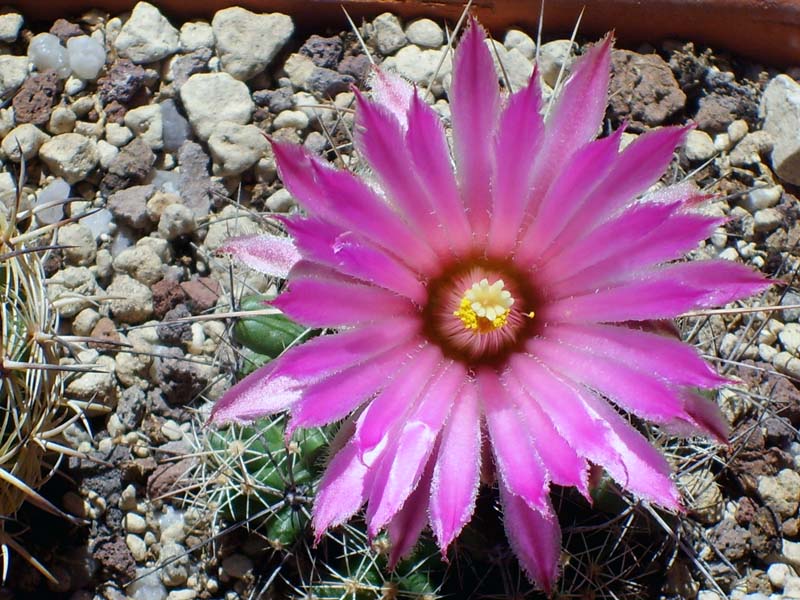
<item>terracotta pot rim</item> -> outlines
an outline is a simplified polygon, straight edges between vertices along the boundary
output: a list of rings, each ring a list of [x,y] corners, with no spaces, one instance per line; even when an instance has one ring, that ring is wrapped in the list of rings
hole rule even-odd
[[[542,1],[545,1],[544,30],[548,33],[567,33],[572,29],[581,10],[585,8],[580,28],[581,34],[599,36],[612,28],[623,43],[657,42],[667,39],[690,40],[735,53],[765,63],[800,65],[800,0],[474,0],[473,7],[479,19],[497,35],[514,26],[533,33],[536,29]],[[217,9],[238,5],[259,12],[283,12],[292,16],[301,29],[333,27],[349,28],[341,7],[346,8],[354,19],[371,18],[383,12],[393,12],[404,18],[427,17],[454,23],[463,9],[463,0],[197,0],[150,0],[174,19],[210,18]],[[10,0],[27,18],[52,20],[79,14],[90,8],[100,8],[112,13],[121,13],[133,7],[135,0]]]

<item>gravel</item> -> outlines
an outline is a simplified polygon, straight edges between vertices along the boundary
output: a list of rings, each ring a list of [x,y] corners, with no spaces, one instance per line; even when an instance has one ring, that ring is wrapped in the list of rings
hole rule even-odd
[[[235,359],[223,321],[185,322],[178,319],[230,309],[232,298],[275,289],[267,278],[217,256],[215,250],[232,235],[263,232],[264,213],[294,214],[298,205],[277,178],[275,161],[266,138],[301,142],[310,151],[333,158],[332,143],[349,165],[354,158],[345,131],[353,126],[351,114],[321,107],[352,108],[351,84],[362,86],[370,64],[352,33],[329,30],[301,38],[289,17],[229,7],[207,21],[176,23],[151,4],[140,2],[129,15],[63,20],[46,32],[31,28],[13,11],[0,14],[0,94],[10,102],[0,111],[2,211],[16,199],[16,164],[24,157],[30,174],[22,199],[37,206],[35,221],[44,225],[88,211],[97,211],[61,228],[57,241],[64,246],[48,263],[47,296],[56,302],[64,335],[92,336],[91,348],[70,358],[101,369],[73,377],[66,387],[69,398],[108,406],[110,412],[91,416],[92,435],[76,424],[64,434],[66,444],[114,463],[113,470],[96,465],[69,473],[76,483],[68,502],[93,522],[81,531],[96,570],[89,579],[71,578],[70,595],[107,589],[106,598],[169,599],[253,597],[267,562],[264,546],[234,535],[210,550],[190,554],[154,570],[210,536],[207,514],[194,518],[176,490],[193,486],[191,447],[208,406],[229,386]],[[688,539],[728,597],[790,597],[800,589],[800,451],[794,431],[800,426],[800,398],[794,384],[800,372],[800,292],[792,275],[800,266],[800,212],[797,199],[800,86],[788,74],[671,42],[657,47],[615,49],[609,124],[630,121],[626,143],[653,127],[698,122],[669,172],[670,181],[691,174],[698,187],[719,197],[702,209],[726,220],[691,258],[721,258],[746,263],[787,284],[757,302],[786,306],[780,311],[686,319],[684,331],[705,355],[726,359],[717,366],[735,382],[717,395],[733,430],[729,449],[695,441],[670,453],[687,499]],[[430,18],[406,22],[387,12],[365,24],[361,31],[374,58],[426,90],[436,111],[449,118],[447,96],[452,66],[443,26]],[[499,77],[516,90],[525,85],[537,49],[531,31],[510,30],[494,45]],[[722,597],[680,552],[672,569],[651,579],[664,595],[712,600]],[[545,36],[539,51],[545,98],[584,43]],[[66,534],[40,555],[64,571]],[[29,580],[31,569],[15,558],[10,586]],[[580,556],[565,565],[565,581],[583,581]],[[700,465],[684,461],[699,446],[709,459]],[[664,535],[656,528],[648,543]]]

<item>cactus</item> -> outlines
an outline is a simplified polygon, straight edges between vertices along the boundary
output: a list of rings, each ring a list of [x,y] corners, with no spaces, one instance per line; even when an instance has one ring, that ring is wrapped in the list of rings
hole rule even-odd
[[[2,552],[2,579],[6,578],[9,565],[10,548],[25,559],[49,580],[56,581],[44,566],[27,550],[15,529],[24,530],[24,524],[17,523],[16,516],[24,502],[77,523],[81,522],[66,514],[37,492],[56,470],[63,455],[74,452],[58,443],[59,434],[76,419],[81,410],[80,404],[64,401],[63,393],[66,372],[87,370],[92,367],[60,365],[64,352],[64,340],[57,335],[58,315],[45,294],[43,258],[54,246],[47,245],[57,226],[75,219],[42,226],[36,224],[37,209],[21,210],[23,165],[16,200],[10,208],[0,204],[0,546]]]

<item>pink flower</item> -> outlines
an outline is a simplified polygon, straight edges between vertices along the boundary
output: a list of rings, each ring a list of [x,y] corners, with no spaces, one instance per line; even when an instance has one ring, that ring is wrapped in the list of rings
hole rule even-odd
[[[366,503],[369,533],[387,529],[393,542],[392,562],[407,553],[428,522],[443,553],[471,518],[483,466],[496,473],[509,541],[529,576],[547,590],[557,577],[561,533],[549,498],[550,485],[575,486],[589,498],[588,466],[598,464],[633,495],[672,509],[679,508],[679,496],[664,458],[617,412],[616,407],[657,424],[725,437],[725,426],[715,407],[691,388],[712,388],[724,381],[689,346],[654,331],[653,322],[750,295],[769,285],[758,273],[728,261],[675,262],[723,221],[690,211],[703,197],[684,184],[646,193],[667,166],[689,128],[668,127],[642,134],[620,153],[621,130],[597,140],[607,101],[611,40],[609,36],[582,55],[545,120],[538,75],[523,90],[502,94],[482,28],[473,20],[455,52],[450,102],[453,128],[453,157],[438,116],[407,83],[377,72],[372,101],[357,93],[356,147],[375,175],[370,181],[333,167],[294,144],[273,143],[283,183],[308,213],[285,221],[292,238],[266,237],[232,240],[225,249],[270,274],[288,273],[288,289],[273,304],[302,324],[339,330],[293,349],[233,387],[215,406],[212,421],[246,421],[281,410],[291,410],[290,430],[344,420],[349,439],[333,458],[322,481],[313,511],[316,534],[347,520]]]

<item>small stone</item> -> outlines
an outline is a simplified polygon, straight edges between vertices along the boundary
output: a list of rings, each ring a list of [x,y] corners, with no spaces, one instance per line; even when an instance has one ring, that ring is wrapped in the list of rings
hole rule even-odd
[[[147,77],[144,68],[127,59],[118,59],[112,65],[104,76],[98,80],[98,95],[102,103],[108,106],[115,102],[124,105],[131,101],[145,83]]]
[[[99,162],[99,156],[95,141],[85,136],[75,133],[66,133],[54,137],[42,145],[39,151],[39,156],[48,167],[52,173],[62,178],[72,185],[86,178]]]
[[[147,548],[143,539],[137,535],[130,533],[125,536],[125,542],[133,557],[138,562],[144,562],[147,557]]]
[[[222,121],[217,125],[208,140],[208,147],[214,162],[214,174],[222,176],[238,175],[253,166],[265,153],[269,144],[260,129],[253,125],[240,125],[236,123]]]
[[[363,83],[366,81],[371,69],[371,64],[369,58],[365,55],[361,54],[354,56],[346,56],[339,64],[337,68],[339,72],[352,76],[358,83]]]
[[[771,584],[775,589],[782,590],[788,577],[795,575],[791,567],[788,565],[781,563],[773,563],[767,570],[767,575]]]
[[[166,206],[161,215],[158,226],[158,233],[165,239],[171,241],[179,237],[193,233],[196,229],[196,225],[194,215],[190,209],[184,205],[177,203]]]
[[[505,85],[510,85],[512,91],[517,91],[526,87],[533,71],[533,66],[531,62],[515,49],[509,50],[497,42],[487,40],[486,42],[490,49],[498,78]]]
[[[0,96],[5,97],[9,96],[15,92],[24,82],[28,74],[28,62],[27,57],[6,55],[0,56]]]
[[[121,223],[138,230],[147,229],[152,225],[147,213],[147,205],[148,199],[154,194],[154,187],[151,185],[144,186],[135,186],[116,192],[110,196],[108,203],[108,208]]]
[[[709,525],[717,523],[722,519],[724,511],[724,499],[720,488],[713,474],[707,470],[697,470],[682,474],[679,478],[679,482],[690,502],[690,510],[701,522]]]
[[[36,214],[36,218],[39,223],[46,224],[51,224],[56,222],[63,218],[64,211],[62,202],[69,197],[71,189],[70,185],[60,178],[56,178],[49,183],[37,194],[36,202],[37,208],[49,204],[48,208],[37,210]]]
[[[790,599],[795,599],[800,598],[800,577],[792,576],[788,576],[785,581],[784,585],[783,594],[783,598]]]
[[[250,559],[245,555],[236,553],[237,554],[232,554],[222,560],[222,572],[232,578],[238,579],[243,577],[252,571],[254,565]]]
[[[742,119],[737,119],[728,126],[727,133],[731,143],[735,145],[745,137],[749,131],[749,126],[746,120]]]
[[[95,237],[90,229],[84,223],[69,223],[59,228],[57,232],[57,244],[64,246],[63,251],[64,258],[68,264],[79,266],[87,266],[94,263],[96,256],[97,247]]]
[[[110,166],[100,185],[101,191],[106,194],[112,194],[117,191],[141,183],[150,173],[156,159],[155,155],[148,145],[140,138],[136,138],[121,150]]]
[[[609,111],[619,119],[629,118],[631,125],[636,131],[659,125],[684,108],[686,101],[686,96],[678,84],[668,64],[657,54],[640,54],[625,50],[612,50],[612,78],[609,91]]]
[[[173,587],[184,585],[188,578],[188,570],[187,566],[189,561],[185,549],[181,544],[173,542],[167,542],[161,545],[161,549],[159,555],[159,562],[165,565],[160,572],[161,581],[168,587]]]
[[[273,127],[276,129],[287,127],[303,130],[309,126],[309,118],[303,111],[286,110],[278,114],[273,121]]]
[[[179,590],[172,590],[167,596],[166,600],[193,600],[197,598],[198,592],[193,589],[183,589]]]
[[[99,164],[104,169],[108,169],[119,154],[119,148],[103,140],[97,142],[97,146],[99,157]]]
[[[72,331],[74,335],[83,336],[89,336],[100,318],[99,313],[90,307],[79,312],[72,320]]]
[[[181,199],[179,195],[160,191],[158,191],[148,200],[146,208],[148,216],[153,223],[158,223],[166,207],[172,204],[181,203]]]
[[[563,80],[569,72],[568,68],[573,59],[573,43],[569,40],[555,40],[541,45],[537,64],[541,75],[545,83],[552,88],[555,86],[562,68],[564,68]]]
[[[165,278],[152,286],[153,299],[154,305],[154,318],[161,320],[171,310],[186,300],[186,296],[178,282],[173,279]]]
[[[167,419],[162,425],[160,429],[162,434],[168,439],[172,441],[176,441],[180,440],[184,438],[184,433],[179,424],[174,421],[175,420]]]
[[[725,600],[717,592],[710,590],[700,590],[697,596],[697,600]]]
[[[741,205],[750,212],[755,212],[762,209],[774,207],[781,199],[784,189],[780,186],[770,186],[751,190],[744,198],[741,202]]]
[[[127,531],[134,534],[143,534],[147,529],[147,524],[145,519],[141,516],[132,512],[125,515],[124,526]]]
[[[7,157],[14,162],[20,162],[23,157],[27,160],[30,160],[38,154],[42,145],[50,139],[50,137],[33,124],[25,123],[16,127],[4,137],[0,146]]]
[[[206,47],[187,54],[175,57],[170,63],[167,73],[167,78],[171,77],[173,86],[176,91],[180,91],[180,89],[193,74],[208,72],[212,58],[212,51]]]
[[[766,131],[761,130],[747,134],[733,149],[730,154],[730,161],[732,166],[739,167],[743,167],[756,166],[760,164],[762,157],[767,157],[774,147],[774,139],[772,135]]]
[[[782,212],[775,208],[766,208],[757,211],[753,216],[754,218],[754,230],[758,233],[768,233],[779,227],[784,221],[784,216]]]
[[[104,47],[90,36],[80,36],[76,37],[71,37],[67,42],[67,50],[69,58],[69,62],[73,76],[77,77],[83,80],[88,80],[93,81],[97,78],[106,61],[106,53]]]
[[[294,88],[304,90],[308,90],[308,81],[316,68],[317,68],[312,59],[304,54],[294,53],[289,56],[284,64],[284,70],[291,83]]]
[[[226,73],[193,74],[181,88],[180,95],[189,120],[196,134],[204,141],[208,140],[216,126],[223,120],[242,125],[249,122],[254,106],[248,87]]]
[[[70,379],[66,389],[67,394],[74,399],[99,402],[101,404],[110,404],[109,400],[113,397],[115,390],[114,360],[107,356],[100,356],[93,360],[83,362],[89,364],[94,370]]]
[[[6,12],[0,16],[0,42],[10,44],[16,41],[24,21],[23,16],[15,12]]]
[[[80,26],[65,19],[59,17],[53,24],[48,32],[58,37],[62,42],[66,42],[69,38],[83,35],[84,33]]]
[[[441,95],[444,90],[444,79],[452,72],[452,61],[449,56],[445,60],[440,66],[443,51],[430,49],[422,50],[413,44],[404,47],[393,56],[387,59],[384,63],[386,69],[395,71],[402,76],[423,89],[427,88],[430,84],[438,70],[438,74],[431,88],[435,95]]]
[[[117,274],[105,292],[111,298],[107,304],[115,318],[123,323],[134,324],[142,323],[151,317],[153,313],[153,302],[152,293],[149,287],[124,274]]]
[[[49,33],[40,33],[32,38],[28,47],[28,57],[38,71],[43,72],[48,70],[52,70],[56,72],[60,78],[65,79],[71,74],[67,50],[61,43],[60,39],[54,35]]]
[[[181,147],[178,153],[178,160],[180,167],[180,175],[178,183],[178,190],[184,204],[192,209],[198,219],[209,215],[209,210],[216,197],[228,195],[225,188],[217,181],[211,179],[209,175],[209,168],[210,158],[201,145],[187,140]]]
[[[688,133],[685,143],[682,148],[682,152],[685,158],[691,163],[700,162],[704,162],[714,157],[716,150],[714,142],[708,134],[699,130],[693,130]]]
[[[324,37],[315,34],[309,37],[300,49],[299,53],[310,58],[316,66],[331,69],[336,69],[342,55],[343,49],[342,41],[338,36]]]
[[[198,314],[206,312],[215,306],[220,294],[220,288],[219,284],[216,280],[206,277],[203,277],[186,282],[182,282],[180,285],[187,298],[187,303],[193,314]]]
[[[413,21],[406,27],[405,34],[409,42],[423,48],[440,48],[444,42],[444,33],[440,25],[431,19],[424,18]]]
[[[289,40],[294,31],[294,26],[290,17],[281,13],[257,14],[240,7],[232,7],[217,11],[212,20],[212,26],[222,69],[238,80],[245,81],[264,71]]]
[[[186,52],[191,52],[203,48],[214,48],[214,34],[211,25],[202,21],[185,22],[180,29],[180,43],[181,51]]]
[[[58,135],[72,132],[77,121],[77,117],[73,111],[67,107],[59,106],[52,110],[49,117],[49,121],[47,127],[48,132],[53,135]]]
[[[782,558],[793,567],[796,569],[800,567],[800,542],[795,542],[784,539],[782,541]]]
[[[179,113],[174,100],[168,99],[159,104],[161,111],[162,129],[163,147],[166,152],[174,152],[180,149],[183,144],[188,140],[191,134],[191,128],[187,119]]]
[[[758,492],[765,504],[783,519],[795,516],[800,502],[800,475],[789,469],[784,469],[775,476],[762,476],[758,483]]]
[[[796,322],[787,322],[778,334],[778,336],[785,350],[796,356],[800,350],[800,324]]]
[[[774,141],[771,158],[772,166],[779,178],[796,185],[800,185],[800,137],[796,136],[800,128],[800,85],[787,75],[777,75],[767,86],[761,99],[760,114],[764,119],[764,131],[771,135]]]
[[[105,134],[106,140],[111,144],[117,147],[121,147],[130,142],[134,134],[130,129],[123,125],[112,122],[106,124]]]
[[[163,264],[161,258],[152,248],[146,245],[138,245],[134,247],[125,249],[116,256],[113,261],[113,266],[116,271],[129,275],[141,283],[151,286],[163,278]]]
[[[124,120],[125,126],[142,139],[152,150],[159,150],[163,148],[163,127],[162,110],[160,105],[156,104],[154,105],[148,105],[129,110],[125,115]]]
[[[268,197],[265,204],[270,211],[275,212],[288,212],[297,205],[296,204],[290,193],[285,188],[281,188]]]
[[[307,90],[323,98],[330,98],[335,96],[340,93],[349,91],[351,85],[355,83],[355,79],[349,75],[332,70],[319,67],[315,67],[306,81]]]
[[[176,53],[180,48],[179,33],[161,13],[158,8],[146,2],[138,2],[113,43],[120,56],[127,58],[137,64],[144,64],[151,63]]]
[[[394,15],[388,12],[380,15],[374,19],[371,25],[372,33],[370,37],[373,38],[377,46],[378,50],[382,55],[387,56],[392,54],[407,44],[407,39],[398,18]]]
[[[503,41],[504,46],[509,50],[516,49],[529,60],[533,60],[536,53],[536,46],[534,40],[524,32],[512,29],[507,32]]]
[[[36,125],[44,125],[48,122],[53,105],[56,101],[59,88],[59,81],[58,74],[52,70],[32,75],[26,80],[15,95],[12,102],[16,123],[32,123]]]

